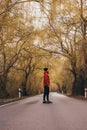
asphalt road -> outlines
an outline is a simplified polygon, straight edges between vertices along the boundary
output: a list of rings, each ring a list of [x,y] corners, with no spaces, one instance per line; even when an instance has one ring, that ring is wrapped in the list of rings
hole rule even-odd
[[[43,104],[42,101],[42,95],[36,96],[29,98],[24,99],[8,105],[0,107],[0,130],[87,130],[87,101],[84,101],[71,98],[67,97],[63,95],[60,95],[56,93],[51,93],[50,95],[50,99],[54,102],[51,104]]]

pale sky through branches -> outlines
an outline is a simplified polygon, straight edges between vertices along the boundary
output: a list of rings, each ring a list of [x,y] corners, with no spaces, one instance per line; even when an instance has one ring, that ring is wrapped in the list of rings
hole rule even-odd
[[[46,12],[45,14],[42,10],[43,7],[41,7],[40,3],[34,2],[28,2],[30,3],[25,3],[24,6],[24,10],[26,10],[26,13],[24,14],[26,19],[26,17],[29,18],[30,17],[34,20],[32,21],[35,28],[40,28],[46,24],[48,20],[47,19],[47,15],[45,15],[49,13],[48,12],[47,10],[49,10],[49,5],[48,4],[44,4],[45,8],[45,12]]]

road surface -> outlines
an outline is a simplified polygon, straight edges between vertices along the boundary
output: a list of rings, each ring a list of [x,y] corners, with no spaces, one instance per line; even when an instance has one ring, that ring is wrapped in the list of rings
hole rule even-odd
[[[32,97],[24,99],[8,105],[0,107],[0,130],[87,130],[87,101],[84,101],[71,98],[55,93],[51,93],[50,95],[50,99],[54,102],[51,104],[43,104],[42,101],[42,95]]]

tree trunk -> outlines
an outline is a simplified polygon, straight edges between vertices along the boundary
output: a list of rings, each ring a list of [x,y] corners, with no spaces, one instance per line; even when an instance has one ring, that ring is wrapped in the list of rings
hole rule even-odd
[[[3,74],[5,75],[1,75],[0,78],[0,98],[7,98],[5,97],[9,96],[6,89],[7,81],[7,74]]]
[[[85,77],[84,75],[85,79],[84,84],[84,88],[87,88],[87,66],[85,69]]]
[[[22,88],[23,92],[22,90],[23,96],[26,96],[27,95],[26,88],[26,84],[27,84],[25,79],[22,83]]]
[[[84,76],[84,71],[81,69],[78,73],[78,75],[74,73],[73,76],[74,74],[74,80],[72,90],[72,95],[80,95],[84,96],[85,83]]]
[[[27,96],[27,86],[28,74],[26,73],[24,81],[22,83],[23,95],[23,96]]]
[[[72,88],[72,95],[77,95],[77,82],[76,77],[76,73],[73,73],[74,79],[73,85]]]

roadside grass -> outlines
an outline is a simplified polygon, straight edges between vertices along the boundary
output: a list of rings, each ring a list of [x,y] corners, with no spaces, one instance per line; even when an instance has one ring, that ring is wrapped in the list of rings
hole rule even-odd
[[[87,97],[86,99],[85,96],[74,96],[72,97],[80,100],[84,100],[87,101]]]
[[[26,98],[24,97],[20,98],[16,97],[14,98],[8,98],[0,99],[0,105],[2,105],[16,101]]]
[[[13,102],[23,99],[34,96],[36,95],[29,95],[31,96],[27,95],[29,96],[22,96],[21,98],[17,97],[13,98],[7,98],[1,99],[0,97],[0,105],[2,105]]]
[[[69,97],[81,100],[87,101],[87,97],[86,99],[85,96],[77,95],[79,96],[67,95]]]

